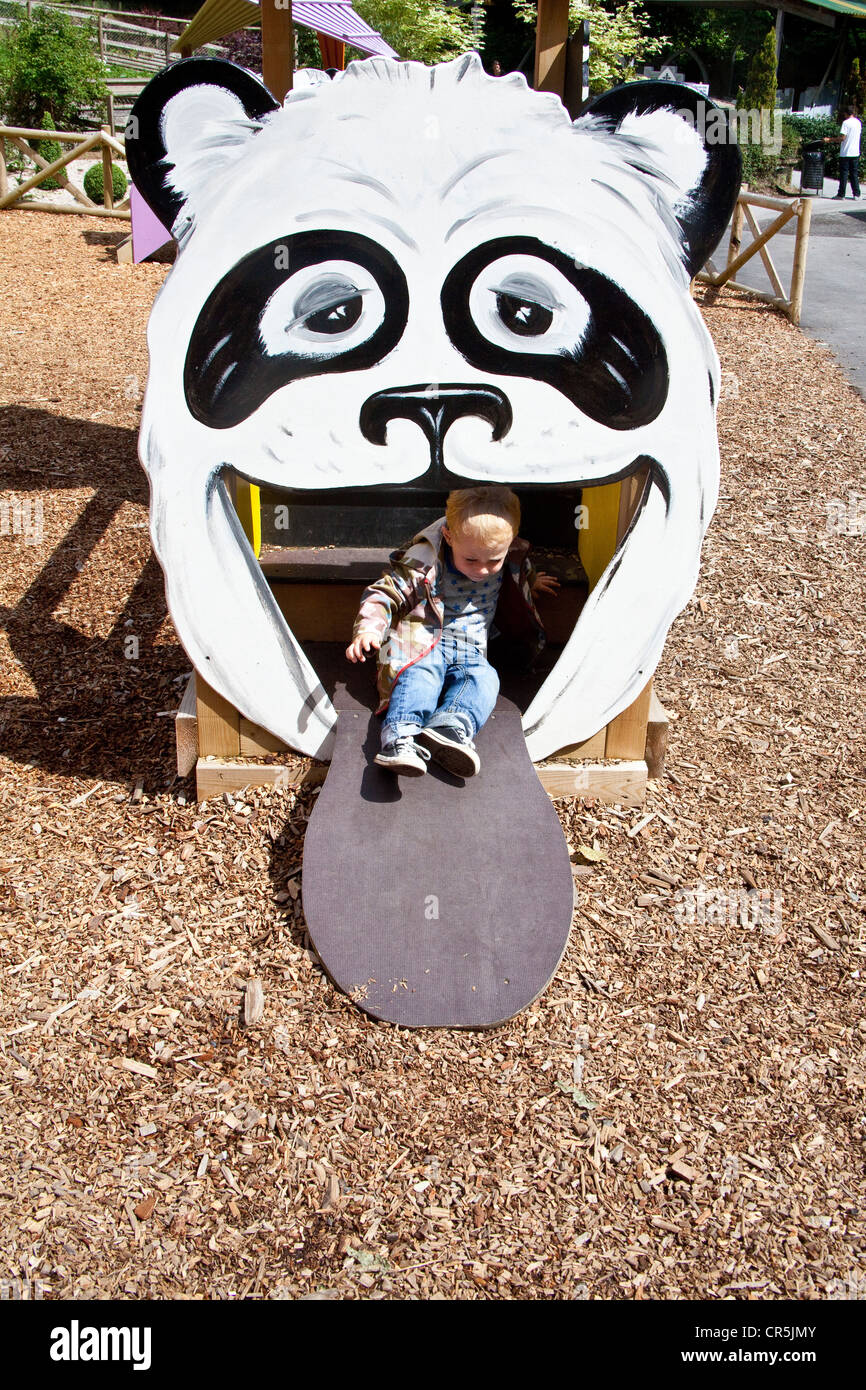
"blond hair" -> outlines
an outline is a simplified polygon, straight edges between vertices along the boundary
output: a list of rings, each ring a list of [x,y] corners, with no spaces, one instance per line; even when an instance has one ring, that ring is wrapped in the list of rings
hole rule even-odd
[[[505,533],[510,531],[512,540],[518,533],[520,524],[520,504],[516,495],[507,487],[500,485],[470,487],[452,491],[446,500],[446,522],[452,534],[458,537],[468,533],[484,545],[494,544],[505,539]]]

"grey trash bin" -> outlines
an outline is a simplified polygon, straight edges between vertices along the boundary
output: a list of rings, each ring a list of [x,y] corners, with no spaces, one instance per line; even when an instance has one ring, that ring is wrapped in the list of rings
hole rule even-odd
[[[800,191],[802,195],[814,196],[823,194],[824,168],[825,160],[821,142],[807,142],[802,146],[801,157],[801,176]]]

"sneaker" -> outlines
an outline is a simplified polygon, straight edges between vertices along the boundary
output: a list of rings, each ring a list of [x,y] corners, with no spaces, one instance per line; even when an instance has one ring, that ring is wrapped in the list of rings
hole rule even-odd
[[[415,738],[437,763],[453,774],[462,777],[472,776],[480,770],[480,759],[473,744],[464,734],[452,727],[425,727]]]
[[[427,749],[419,746],[411,736],[405,736],[397,739],[377,754],[374,760],[376,765],[409,776],[423,776],[427,771],[426,764],[431,756]]]

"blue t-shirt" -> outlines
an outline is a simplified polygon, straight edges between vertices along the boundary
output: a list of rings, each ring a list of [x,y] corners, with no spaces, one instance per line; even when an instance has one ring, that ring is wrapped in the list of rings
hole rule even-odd
[[[445,543],[445,563],[440,592],[444,605],[444,624],[442,640],[443,655],[449,660],[476,660],[485,655],[488,635],[497,604],[503,575],[503,569],[485,579],[478,580],[463,576],[454,564],[451,548]]]

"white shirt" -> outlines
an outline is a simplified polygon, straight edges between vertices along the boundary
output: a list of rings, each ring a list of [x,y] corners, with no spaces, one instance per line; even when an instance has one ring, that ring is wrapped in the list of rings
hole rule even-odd
[[[840,150],[840,157],[860,157],[861,123],[857,117],[851,116],[842,123],[841,130],[843,138]]]

